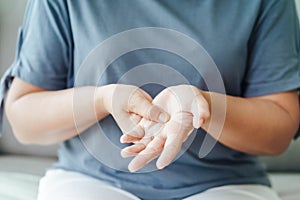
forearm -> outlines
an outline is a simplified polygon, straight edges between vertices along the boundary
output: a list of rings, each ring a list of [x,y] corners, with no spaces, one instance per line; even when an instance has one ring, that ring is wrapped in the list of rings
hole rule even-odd
[[[210,134],[220,142],[227,146],[240,151],[256,155],[274,155],[283,152],[287,147],[297,130],[299,122],[299,116],[292,115],[279,105],[272,101],[264,99],[249,99],[230,96],[226,96],[226,115],[224,127],[222,133],[218,139],[218,133],[211,131]],[[221,94],[210,93],[208,92],[202,92],[211,107],[211,102],[210,95],[213,94],[217,99]],[[207,120],[203,126],[203,129],[207,131],[209,126],[210,120]],[[299,108],[293,108],[298,112]]]
[[[74,89],[69,89],[57,91],[49,91],[33,92],[12,100],[10,96],[8,96],[6,108],[7,115],[16,136],[20,141],[26,143],[49,144],[55,143],[69,139],[75,136],[106,116],[109,113],[105,110],[101,100],[105,92],[105,87],[83,87],[76,89],[76,95],[81,97],[76,105],[76,110],[74,110],[73,101]],[[94,94],[97,93],[94,98],[87,98],[90,94]]]

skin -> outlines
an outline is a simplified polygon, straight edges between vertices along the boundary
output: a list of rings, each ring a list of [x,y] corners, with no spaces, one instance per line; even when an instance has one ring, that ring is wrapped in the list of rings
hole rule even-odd
[[[139,137],[144,136],[144,130],[138,124],[134,123],[130,117],[130,113],[135,113],[149,120],[159,122],[166,122],[169,117],[167,113],[165,113],[156,106],[152,104],[152,100],[150,96],[142,90],[134,86],[126,85],[109,85],[101,87],[86,87],[76,88],[76,95],[80,97],[94,96],[94,98],[79,98],[80,103],[76,105],[76,112],[74,112],[73,103],[74,88],[57,91],[47,91],[33,85],[27,83],[18,78],[14,78],[11,88],[8,94],[5,106],[7,117],[10,122],[16,138],[21,142],[27,144],[52,144],[67,140],[79,134],[100,120],[111,114],[114,118],[124,134]],[[118,101],[112,101],[113,98],[118,99]]]
[[[187,139],[194,128],[200,128],[206,119],[207,121],[209,117],[209,105],[199,90],[192,86],[185,85],[170,87],[164,90],[153,99],[153,104],[158,106],[165,110],[165,112],[169,113],[171,117],[167,123],[157,123],[148,121],[145,119],[140,119],[140,125],[144,128],[147,135],[141,139],[126,135],[122,135],[121,142],[135,142],[135,144],[124,149],[120,154],[124,157],[137,155],[136,156],[129,165],[129,171],[136,171],[155,158],[160,155],[156,165],[160,169],[170,164],[181,148],[183,142]]]
[[[222,134],[218,138],[218,132],[210,132],[210,134],[220,142],[233,149],[250,154],[257,155],[277,155],[285,151],[297,130],[299,122],[299,105],[298,96],[296,91],[290,91],[281,93],[252,98],[243,98],[226,96],[227,102],[227,110],[225,122]],[[121,142],[135,142],[135,144],[124,149],[121,153],[123,157],[135,156],[129,166],[129,170],[133,172],[138,170],[155,158],[160,155],[156,164],[159,169],[162,169],[170,164],[178,152],[191,131],[199,125],[202,128],[207,131],[208,127],[211,122],[209,111],[211,104],[210,95],[214,95],[218,98],[219,94],[201,91],[193,86],[181,85],[168,88],[163,91],[154,99],[153,104],[160,105],[171,115],[171,120],[166,123],[150,137],[136,138],[126,135],[122,136]],[[200,112],[199,118],[193,118],[195,112]],[[199,104],[203,99],[208,105],[204,103]],[[195,107],[195,102],[190,99],[198,100]],[[194,91],[187,94],[188,90]],[[141,120],[142,125],[146,120]],[[200,94],[203,98],[199,99]],[[145,130],[150,129],[146,126]],[[198,119],[199,124],[196,123]]]
[[[88,87],[76,88],[80,97],[93,92],[95,97],[90,100],[82,99],[78,109],[80,117],[74,116],[72,104],[74,89],[55,91],[47,91],[16,78],[13,82],[6,101],[6,113],[16,136],[22,143],[51,144],[69,139],[79,134],[98,121],[110,114],[114,117],[124,134],[121,138],[121,142],[134,142],[135,144],[121,151],[124,157],[135,156],[129,166],[129,170],[133,172],[138,170],[158,156],[157,166],[160,170],[170,164],[193,129],[200,127],[207,131],[210,123],[213,123],[210,115],[211,101],[211,94],[217,98],[223,95],[204,91],[193,86],[187,85],[173,86],[164,90],[152,100],[145,92],[135,86],[121,85],[110,85],[99,87]],[[227,114],[223,130],[218,141],[233,149],[255,155],[276,155],[282,153],[288,146],[298,128],[299,122],[299,103],[297,91],[290,91],[280,93],[251,98],[243,98],[226,95]],[[216,138],[220,134],[212,130],[209,134]],[[76,117],[77,129],[74,122],[74,117]]]

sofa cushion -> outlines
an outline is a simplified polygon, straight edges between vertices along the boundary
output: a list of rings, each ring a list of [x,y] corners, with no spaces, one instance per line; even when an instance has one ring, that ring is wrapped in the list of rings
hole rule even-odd
[[[277,192],[282,199],[283,200],[299,200],[300,198],[300,173],[272,173],[271,172],[270,177],[273,187]]]
[[[20,173],[16,173],[0,172],[0,199],[11,199],[13,200],[17,199],[36,200],[37,198],[38,187],[39,181],[41,177],[36,175],[26,174]]]
[[[261,156],[262,161],[266,164],[268,171],[287,172],[300,172],[300,161],[299,163],[300,155],[300,138],[295,141],[293,141],[286,152],[279,156],[271,157],[266,157],[268,156],[262,157]]]
[[[38,175],[44,175],[45,171],[57,160],[53,158],[51,158],[32,156],[11,155],[0,155],[0,172],[11,172],[24,173]]]

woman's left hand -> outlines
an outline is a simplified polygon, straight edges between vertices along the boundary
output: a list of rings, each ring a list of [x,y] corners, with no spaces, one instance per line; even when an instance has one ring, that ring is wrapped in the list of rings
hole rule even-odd
[[[180,150],[183,143],[188,137],[190,135],[194,128],[200,128],[204,122],[210,117],[209,105],[199,89],[190,85],[181,85],[177,86],[173,86],[165,89],[155,97],[152,103],[170,114],[171,117],[169,121],[163,124],[163,123],[152,122],[145,119],[141,119],[140,124],[145,130],[145,136],[142,138],[134,138],[128,135],[123,135],[121,138],[121,142],[125,143],[129,143],[133,142],[134,144],[123,149],[121,153],[123,157],[135,156],[133,160],[129,164],[128,168],[131,172],[135,172],[154,159],[159,156],[156,164],[158,169],[162,169],[170,164]]]

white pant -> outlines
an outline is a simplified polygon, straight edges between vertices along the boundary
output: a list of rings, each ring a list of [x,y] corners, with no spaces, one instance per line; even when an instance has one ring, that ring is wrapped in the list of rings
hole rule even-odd
[[[40,182],[38,200],[107,200],[105,199],[114,200],[139,200],[139,198],[128,192],[111,186],[104,182],[80,173],[61,170],[49,170]],[[225,186],[213,188],[201,193],[185,198],[185,200],[256,200],[280,200],[275,191],[274,191],[268,187],[260,185],[228,185],[230,186]]]

